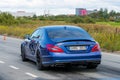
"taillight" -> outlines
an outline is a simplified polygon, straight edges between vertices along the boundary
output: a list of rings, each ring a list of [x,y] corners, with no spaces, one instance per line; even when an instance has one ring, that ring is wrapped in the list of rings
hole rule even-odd
[[[47,44],[46,46],[49,51],[52,52],[57,52],[62,53],[64,51],[62,49],[57,46],[55,46],[51,44]]]
[[[100,51],[100,47],[99,44],[97,44],[92,48],[92,52]]]

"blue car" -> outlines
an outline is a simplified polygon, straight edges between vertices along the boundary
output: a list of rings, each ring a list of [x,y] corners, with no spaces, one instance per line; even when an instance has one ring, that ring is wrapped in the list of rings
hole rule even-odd
[[[41,70],[45,69],[45,67],[57,65],[64,65],[68,67],[69,67],[73,65],[82,65],[87,67],[88,68],[92,69],[97,68],[97,67],[101,62],[101,53],[99,44],[83,29],[81,27],[66,25],[56,25],[52,26],[46,26],[40,27],[34,31],[31,35],[26,35],[26,37],[23,43],[21,43],[21,57],[23,61],[29,60],[28,59],[33,61],[36,62],[37,66],[38,69]]]

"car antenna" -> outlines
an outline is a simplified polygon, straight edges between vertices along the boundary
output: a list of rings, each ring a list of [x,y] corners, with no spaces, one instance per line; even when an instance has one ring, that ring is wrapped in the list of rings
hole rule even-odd
[[[66,30],[67,27],[65,25],[64,29]]]

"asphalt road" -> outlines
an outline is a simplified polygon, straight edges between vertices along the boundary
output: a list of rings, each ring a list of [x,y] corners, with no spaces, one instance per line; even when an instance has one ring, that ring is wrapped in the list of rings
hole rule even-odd
[[[102,53],[102,62],[97,69],[92,69],[92,70],[84,68],[85,67],[73,67],[69,69],[67,69],[63,67],[56,67],[48,68],[48,69],[44,71],[40,71],[36,69],[36,67],[35,63],[30,61],[26,62],[22,62],[20,54],[20,43],[24,40],[13,38],[7,37],[7,40],[3,40],[3,36],[0,36],[0,80],[120,80],[120,55],[107,53],[103,52]]]

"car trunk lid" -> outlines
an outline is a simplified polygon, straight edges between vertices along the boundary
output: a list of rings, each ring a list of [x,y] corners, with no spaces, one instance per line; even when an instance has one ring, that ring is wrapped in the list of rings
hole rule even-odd
[[[63,49],[65,53],[70,54],[76,54],[85,53],[89,53],[90,52],[92,48],[96,43],[95,41],[88,39],[90,40],[86,39],[73,39],[69,40],[61,40],[58,42],[57,40],[56,45],[58,46],[62,49]]]

